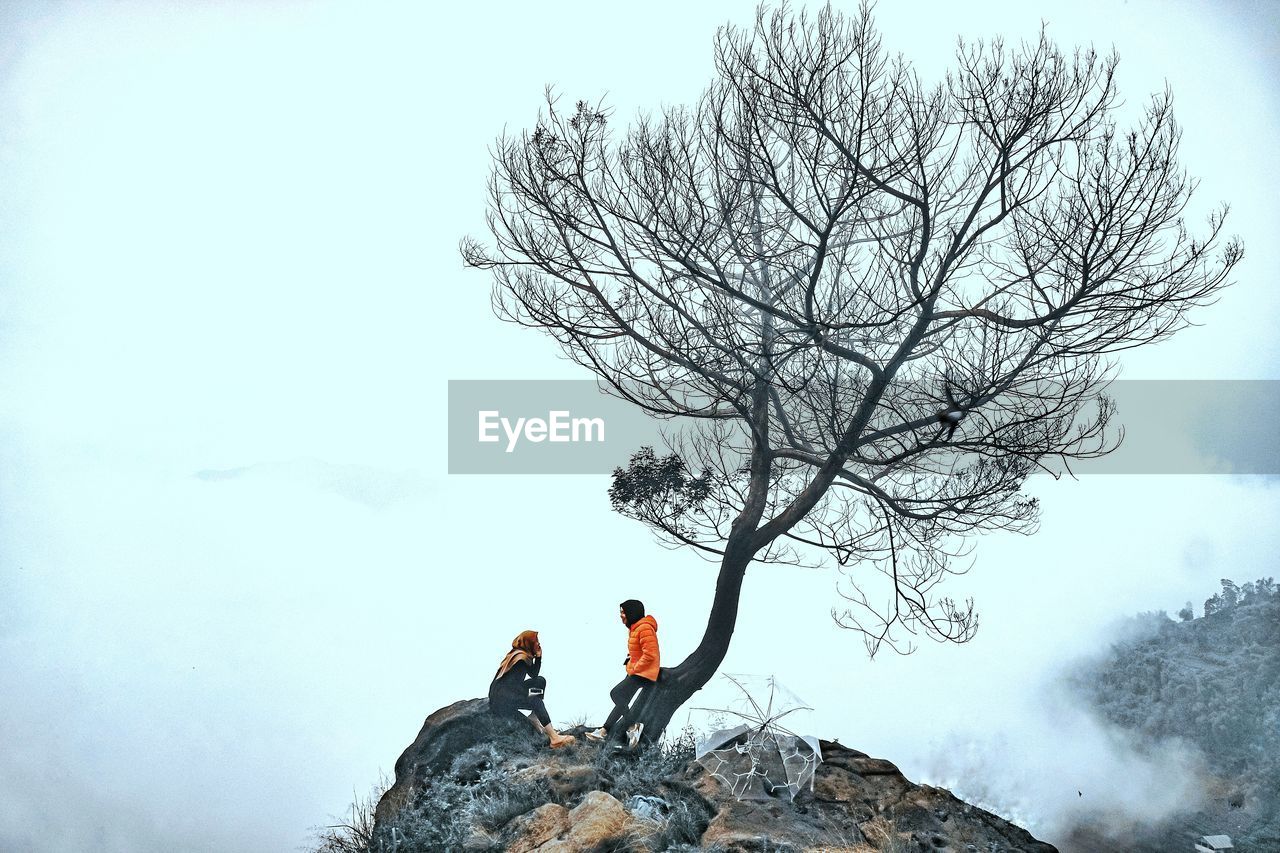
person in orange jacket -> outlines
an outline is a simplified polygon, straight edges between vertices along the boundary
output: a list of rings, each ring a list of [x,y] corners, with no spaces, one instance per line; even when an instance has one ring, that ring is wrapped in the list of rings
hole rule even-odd
[[[652,615],[645,615],[644,603],[631,599],[621,603],[619,612],[621,620],[628,628],[628,655],[624,663],[627,676],[611,690],[610,697],[614,705],[603,726],[585,734],[588,739],[602,741],[606,739],[609,731],[625,717],[631,701],[638,691],[658,680],[660,669],[660,654],[657,636],[657,621]],[[627,732],[629,746],[636,747],[644,725],[636,722]]]

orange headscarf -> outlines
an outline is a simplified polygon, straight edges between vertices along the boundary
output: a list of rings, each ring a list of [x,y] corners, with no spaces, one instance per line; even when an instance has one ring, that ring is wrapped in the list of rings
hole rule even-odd
[[[512,649],[503,659],[494,679],[500,678],[507,673],[514,664],[520,661],[532,662],[535,657],[538,646],[538,632],[527,630],[520,633],[512,642]]]

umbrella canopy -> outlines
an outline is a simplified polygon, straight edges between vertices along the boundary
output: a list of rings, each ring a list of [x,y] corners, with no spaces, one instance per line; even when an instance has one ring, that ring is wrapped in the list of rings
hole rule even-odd
[[[769,695],[753,695],[744,684],[750,683],[747,677],[725,675],[744,695],[746,700],[736,703],[740,709],[706,709],[734,715],[745,721],[739,725],[714,731],[698,744],[695,758],[705,769],[727,786],[735,797],[742,800],[782,798],[789,801],[805,787],[812,790],[814,774],[822,758],[818,738],[797,734],[783,727],[781,721],[795,712],[808,709],[801,701],[771,678],[764,679]]]

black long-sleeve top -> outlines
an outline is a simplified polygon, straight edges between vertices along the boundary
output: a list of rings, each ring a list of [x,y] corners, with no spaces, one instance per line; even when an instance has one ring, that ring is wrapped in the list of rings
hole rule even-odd
[[[528,694],[524,683],[526,679],[538,676],[540,671],[542,661],[541,657],[536,657],[532,663],[525,661],[517,661],[506,673],[492,681],[489,690],[489,699],[491,703],[496,702],[505,704],[526,699]]]

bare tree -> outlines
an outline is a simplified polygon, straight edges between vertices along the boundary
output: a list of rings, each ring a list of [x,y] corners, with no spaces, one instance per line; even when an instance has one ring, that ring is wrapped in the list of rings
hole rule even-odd
[[[695,105],[640,118],[615,142],[606,109],[583,102],[566,113],[551,93],[534,131],[498,139],[489,189],[490,246],[464,239],[464,260],[495,274],[494,308],[502,317],[546,330],[611,393],[686,425],[662,457],[646,449],[615,474],[610,494],[615,508],[650,525],[672,546],[691,546],[720,565],[714,600],[701,644],[643,695],[635,711],[653,734],[715,673],[730,646],[745,572],[752,562],[836,563],[844,569],[877,567],[887,592],[873,599],[864,588],[865,572],[843,593],[850,606],[835,618],[863,632],[871,654],[899,630],[963,643],[977,627],[972,604],[933,595],[935,584],[957,569],[968,534],[998,529],[1032,532],[1037,520],[1037,501],[1019,492],[1028,474],[1114,449],[1113,405],[1103,392],[1115,373],[1114,352],[1165,338],[1188,324],[1187,311],[1214,299],[1243,250],[1221,236],[1226,206],[1209,215],[1205,233],[1191,237],[1182,219],[1195,185],[1176,161],[1179,133],[1168,92],[1152,98],[1130,130],[1116,128],[1115,58],[1083,49],[1066,56],[1045,37],[1013,48],[1000,41],[958,45],[955,68],[940,85],[926,86],[905,60],[885,53],[865,4],[856,15],[759,10],[753,29],[724,28],[715,39],[716,77]]]

